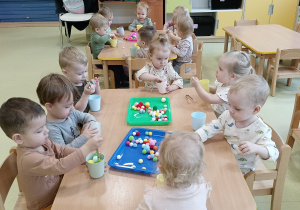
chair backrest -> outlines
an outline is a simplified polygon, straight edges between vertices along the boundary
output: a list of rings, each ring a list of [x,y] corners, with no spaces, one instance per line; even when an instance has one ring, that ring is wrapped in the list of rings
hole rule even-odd
[[[93,79],[94,75],[93,70],[94,65],[97,64],[102,64],[102,61],[98,59],[93,59],[91,51],[90,41],[86,47],[86,54],[88,62],[88,80],[89,80]],[[98,72],[98,74],[103,74],[103,72]],[[99,68],[98,70],[100,70]]]
[[[249,188],[253,196],[272,195],[271,204],[271,209],[274,210],[281,209],[281,204],[284,184],[289,162],[291,150],[290,146],[284,144],[281,138],[278,134],[273,128],[269,126],[272,130],[272,139],[275,143],[279,151],[279,156],[277,160],[276,169],[258,170],[252,171],[246,174],[245,178]],[[274,180],[272,186],[265,188],[261,187],[265,185],[261,182],[267,180]],[[260,186],[259,188],[255,189],[256,184]]]
[[[274,63],[271,60],[270,64],[274,66],[274,70],[278,71],[279,65],[280,60],[286,60],[299,59],[300,57],[300,49],[291,49],[281,50],[278,48],[276,52],[276,55]],[[298,67],[298,63],[296,62],[292,62],[291,66],[294,66],[296,68]]]
[[[231,46],[230,51],[241,51],[242,49],[242,43],[238,41],[237,41],[235,37],[231,36]]]
[[[7,157],[3,163],[0,168],[0,209],[4,209],[4,204],[8,193],[14,181],[18,174],[17,163],[17,155],[15,147],[10,150],[10,155]]]
[[[130,88],[132,88],[132,78],[134,75],[135,81],[135,88],[139,88],[138,87],[143,85],[144,83],[139,84],[138,80],[136,79],[134,71],[137,71],[143,68],[148,60],[148,58],[143,58],[131,59],[131,56],[128,60],[129,77]]]
[[[299,128],[300,116],[300,93],[297,93],[295,97],[294,109],[293,112],[290,126],[288,136],[286,143],[290,146],[293,147],[294,143],[294,138],[292,137],[293,129],[297,129]]]
[[[298,32],[300,32],[300,23],[299,21],[296,25],[295,31]]]
[[[255,20],[238,20],[240,21],[235,20],[234,22],[234,26],[244,26],[255,25],[259,25],[259,20],[257,19]]]

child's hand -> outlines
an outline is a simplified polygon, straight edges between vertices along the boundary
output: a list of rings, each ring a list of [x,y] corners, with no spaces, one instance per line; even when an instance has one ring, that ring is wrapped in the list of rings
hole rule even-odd
[[[190,83],[192,87],[196,87],[200,85],[199,80],[197,77],[193,77],[190,79]]]
[[[163,80],[157,77],[155,81],[155,82],[159,83],[163,82]]]
[[[242,141],[239,145],[239,147],[238,145],[240,151],[241,151],[243,156],[249,155],[255,153],[257,153],[259,150],[259,145],[246,141]]]
[[[97,78],[99,77],[95,77],[95,78],[91,80],[94,81],[96,89],[98,86],[99,88],[99,83],[101,79],[101,77]]]
[[[95,84],[93,82],[89,82],[85,85],[84,89],[84,93],[87,95],[90,95],[94,93],[95,91]]]
[[[116,37],[116,35],[114,33],[110,33],[110,35],[111,39],[115,39]]]
[[[127,64],[128,62],[128,60],[130,56],[126,56],[124,53],[122,57],[124,59]]]
[[[96,134],[96,135],[87,141],[80,149],[82,152],[85,158],[85,156],[86,156],[92,151],[100,147],[101,147],[101,146],[103,142],[103,138],[98,134]]]
[[[173,91],[174,90],[172,86],[172,85],[167,84],[166,89],[167,93]]]
[[[137,32],[137,28],[135,28],[131,31],[133,32]]]
[[[82,134],[88,139],[89,139],[95,136],[98,132],[97,128],[96,127],[90,128],[91,121],[90,123],[89,121],[89,123],[83,126],[82,130]]]

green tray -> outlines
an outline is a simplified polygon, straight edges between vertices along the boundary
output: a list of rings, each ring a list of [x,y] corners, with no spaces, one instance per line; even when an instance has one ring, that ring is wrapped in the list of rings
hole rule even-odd
[[[127,115],[127,123],[130,125],[154,125],[152,126],[159,125],[165,125],[169,124],[172,120],[171,111],[170,100],[168,97],[132,97],[129,102],[128,110]],[[141,114],[136,114],[140,112],[132,109],[132,106],[137,102],[141,102],[145,103],[148,102],[150,103],[150,107],[153,108],[153,106],[157,106],[159,110],[160,109],[164,109],[164,105],[167,105],[167,112],[164,114],[167,115],[168,120],[166,121],[150,121],[152,120],[152,116],[150,116],[147,109],[145,113]],[[165,102],[161,102],[161,98],[165,98],[166,100]]]

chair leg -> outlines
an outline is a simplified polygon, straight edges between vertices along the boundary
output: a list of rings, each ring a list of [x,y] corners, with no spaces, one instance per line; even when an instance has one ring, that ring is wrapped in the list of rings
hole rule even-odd
[[[59,16],[59,21],[60,35],[61,49],[63,48],[63,41],[62,28],[62,23],[60,19],[60,18]]]
[[[108,72],[110,80],[110,89],[115,89],[115,83],[114,72],[111,70],[108,71]]]
[[[287,81],[287,86],[291,87],[289,86],[291,86],[292,78],[288,78]]]
[[[68,31],[67,22],[65,20],[65,26],[67,34],[68,42],[69,44],[70,40],[70,39]]]
[[[265,80],[268,82],[270,71],[271,66],[269,61],[268,60],[266,72]]]
[[[276,85],[277,81],[277,76],[273,75],[272,74],[272,78],[271,91],[271,96],[274,96],[275,94]]]

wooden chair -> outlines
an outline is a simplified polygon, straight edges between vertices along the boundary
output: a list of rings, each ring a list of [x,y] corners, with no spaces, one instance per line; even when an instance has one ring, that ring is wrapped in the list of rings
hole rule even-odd
[[[199,42],[199,45],[196,36],[193,36],[193,48],[192,59],[192,63],[185,63],[181,65],[179,75],[184,79],[189,79],[195,76],[200,80],[202,79],[202,58],[203,46],[203,42]],[[186,67],[187,68],[191,68],[191,71],[187,72],[185,72]]]
[[[133,75],[135,79],[135,88],[139,87],[139,83],[135,76],[135,72],[133,71],[137,71],[143,68],[145,65],[148,59],[146,58],[141,58],[133,59],[130,57],[129,56],[128,62],[128,66],[129,72],[128,70],[129,80],[129,88],[133,88]]]
[[[276,131],[272,128],[272,139],[276,144],[277,149],[278,148],[279,152],[279,156],[277,160],[276,169],[266,169],[260,160],[260,162],[263,166],[262,165],[263,170],[260,170],[258,166],[255,171],[252,171],[246,174],[244,177],[251,192],[253,196],[272,195],[271,202],[271,210],[280,210],[281,208],[283,189],[286,175],[288,167],[288,163],[290,158],[291,149],[289,145],[284,144],[281,138]]]
[[[0,209],[3,210],[5,209],[4,206],[5,201],[7,197],[9,191],[14,181],[18,174],[17,163],[17,157],[16,148],[14,147],[12,148],[11,148],[9,156],[7,157],[3,163],[0,168]],[[19,185],[19,188],[20,192],[16,203],[14,209],[27,209],[25,199]]]
[[[300,23],[299,21],[296,25],[295,31],[298,32],[300,32]]]
[[[98,59],[93,59],[91,52],[91,49],[90,44],[89,42],[86,48],[86,54],[88,61],[88,80],[94,79],[95,75],[99,74],[103,75],[103,69],[98,68],[96,65],[98,64],[102,64],[102,61]],[[115,89],[115,85],[114,72],[112,70],[108,70],[108,74],[110,79],[110,86],[109,84],[110,89]]]
[[[242,43],[236,40],[236,38],[232,36],[231,39],[231,46],[230,51],[242,51]],[[253,68],[254,69],[256,70],[256,58],[255,56],[251,54],[250,57],[250,64]],[[248,54],[248,49],[247,52]]]
[[[283,50],[277,49],[276,55],[275,59],[269,59],[268,61],[266,75],[265,79],[268,81],[269,75],[272,75],[271,93],[271,97],[275,95],[276,84],[277,80],[283,78],[287,78],[287,86],[290,86],[292,78],[300,78],[300,72],[297,67],[298,67],[298,64],[294,62],[295,63],[292,62],[290,66],[287,66],[279,67],[279,63],[281,59],[284,60],[300,59],[300,49],[293,49]]]
[[[287,143],[292,149],[295,141],[295,140],[299,142],[300,142],[300,131],[299,127],[300,117],[300,93],[297,93],[295,98],[295,102],[294,109],[292,117],[291,122],[287,139],[286,143]]]

